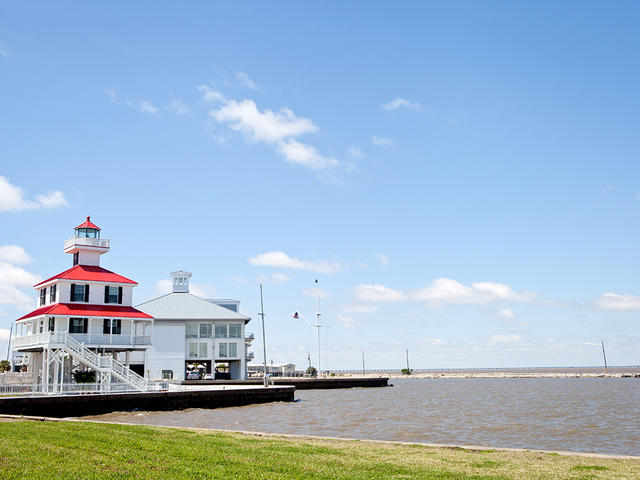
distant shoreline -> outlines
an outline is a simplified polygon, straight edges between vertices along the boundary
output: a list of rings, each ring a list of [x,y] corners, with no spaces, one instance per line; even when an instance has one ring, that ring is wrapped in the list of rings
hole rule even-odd
[[[487,371],[464,371],[448,372],[444,371],[424,372],[415,372],[410,375],[404,375],[398,372],[389,371],[391,372],[343,373],[336,373],[335,376],[340,377],[358,377],[377,378],[386,377],[394,379],[400,378],[411,379],[465,378],[640,378],[640,367],[628,371],[602,372],[577,372],[552,371],[546,372],[529,372],[507,371],[509,370],[491,372]]]

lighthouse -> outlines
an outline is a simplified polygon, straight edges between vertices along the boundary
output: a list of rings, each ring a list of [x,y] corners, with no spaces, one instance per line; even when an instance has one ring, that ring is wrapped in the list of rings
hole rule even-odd
[[[96,391],[142,391],[147,389],[147,381],[143,378],[145,352],[151,342],[151,327],[153,317],[132,307],[132,294],[137,282],[99,266],[101,256],[109,251],[109,240],[101,237],[101,229],[86,216],[86,221],[75,227],[73,236],[64,242],[64,252],[72,255],[72,267],[35,285],[39,308],[16,320],[12,342],[14,350],[29,355],[28,369],[44,393],[59,393],[73,388],[74,371],[90,371],[94,374]]]

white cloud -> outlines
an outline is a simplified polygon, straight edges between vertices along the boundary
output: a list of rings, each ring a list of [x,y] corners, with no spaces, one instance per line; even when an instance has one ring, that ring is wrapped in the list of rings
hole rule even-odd
[[[358,320],[350,316],[346,315],[337,315],[337,320],[340,325],[345,328],[353,328],[358,322],[359,324]]]
[[[390,263],[390,259],[386,256],[383,254],[377,253],[373,255],[378,261],[381,266],[386,266]]]
[[[497,334],[492,336],[487,340],[488,345],[493,346],[500,343],[516,343],[521,341],[521,337],[517,335],[513,334]]]
[[[303,291],[304,295],[305,295],[309,297],[315,298],[319,296],[320,299],[326,299],[330,298],[331,294],[327,291],[321,288],[315,288],[311,289],[307,289]]]
[[[252,90],[255,90],[259,88],[257,84],[251,79],[247,73],[241,72],[237,72],[236,74],[236,78],[242,82],[246,87]]]
[[[258,279],[259,281],[265,283],[263,282],[281,283],[285,283],[289,281],[290,281],[290,277],[283,273],[274,273],[270,275],[266,275],[264,274],[259,276]]]
[[[340,164],[335,158],[324,156],[318,152],[314,146],[298,141],[294,138],[302,135],[316,132],[319,128],[308,118],[296,116],[290,109],[285,108],[275,111],[266,109],[261,111],[254,101],[249,99],[238,101],[227,98],[219,92],[206,85],[201,85],[196,88],[203,94],[203,100],[221,104],[218,108],[208,111],[211,118],[235,131],[242,133],[246,140],[252,142],[260,142],[275,146],[276,151],[282,155],[286,161],[317,171],[336,167]]]
[[[584,345],[587,346],[594,346],[601,347],[601,345],[600,343],[590,342],[585,342]]]
[[[323,260],[317,261],[304,261],[294,257],[290,257],[285,253],[281,251],[271,251],[248,258],[249,264],[256,266],[263,266],[281,268],[287,268],[312,271],[320,273],[334,273],[342,269],[340,262]]]
[[[128,106],[136,109],[144,113],[151,114],[153,115],[157,113],[159,109],[147,100],[143,100],[137,101],[126,100],[124,103]]]
[[[117,95],[115,91],[110,89],[106,90],[105,89],[105,93],[111,98],[112,103],[117,103]]]
[[[527,291],[517,293],[508,285],[492,282],[480,282],[472,283],[471,286],[466,286],[459,282],[448,278],[438,278],[422,289],[404,292],[392,289],[383,285],[359,285],[355,290],[355,297],[361,301],[384,302],[406,300],[410,299],[424,301],[431,307],[440,307],[446,304],[483,304],[498,301],[506,301],[529,302],[535,298],[535,294]]]
[[[14,263],[21,264],[29,262],[30,258],[26,252],[21,247],[10,245],[0,247],[0,304],[7,304],[14,305],[22,309],[33,307],[34,299],[19,288],[31,287],[41,281],[41,277],[19,267],[14,265]]]
[[[49,192],[45,195],[40,194],[36,195],[35,200],[28,200],[25,196],[25,191],[20,187],[11,184],[9,180],[4,176],[0,176],[0,211],[12,211],[29,210],[43,208],[57,208],[69,205],[63,193],[57,190]]]
[[[619,311],[640,310],[640,297],[629,294],[617,294],[608,292],[603,294],[595,301],[595,305],[599,308],[604,310]]]
[[[8,340],[10,336],[10,332],[8,329],[4,329],[0,328],[0,341],[4,341]]]
[[[165,109],[170,112],[176,113],[178,115],[186,115],[190,113],[190,109],[184,105],[184,103],[179,99],[174,98],[172,94],[170,94],[171,102]]]
[[[497,314],[501,318],[507,320],[511,320],[515,318],[515,315],[513,311],[509,309],[500,309]]]
[[[0,245],[0,262],[4,262],[15,265],[20,265],[32,262],[30,257],[23,248],[15,245]]]
[[[363,155],[361,150],[360,147],[356,146],[351,146],[350,148],[349,146],[348,153],[349,155],[354,158],[361,158]]]
[[[337,159],[321,156],[313,146],[306,144],[304,144],[292,139],[291,140],[279,142],[278,148],[278,152],[282,154],[287,161],[307,167],[313,170],[319,170],[338,165]]]
[[[378,311],[378,307],[371,305],[345,305],[341,307],[342,311],[346,313],[365,314],[372,314]]]
[[[386,147],[392,147],[397,145],[393,139],[374,136],[373,135],[372,140],[373,144],[377,146]]]
[[[368,285],[364,284],[362,285],[358,285],[354,290],[354,297],[358,300],[372,302],[390,302],[404,300],[408,297],[401,291],[391,289],[385,286],[377,284]]]
[[[397,97],[387,103],[381,105],[381,108],[388,111],[393,111],[400,108],[419,109],[423,108],[421,104],[417,102],[412,102],[409,100],[399,97]]]
[[[234,130],[241,132],[252,141],[261,141],[269,143],[279,142],[287,138],[314,132],[318,129],[310,119],[296,116],[291,110],[284,108],[277,112],[269,110],[260,111],[253,100],[246,99],[239,102],[232,100],[228,100],[225,105],[218,109],[210,112],[211,116],[221,123],[226,123]]]
[[[219,92],[206,85],[200,85],[195,88],[202,93],[202,97],[204,101],[212,103],[225,102],[226,98]]]
[[[0,56],[7,57],[8,57],[9,54],[8,53],[5,49],[1,48],[0,49]]]
[[[239,283],[247,283],[248,281],[248,279],[244,277],[234,277],[233,280],[234,282]]]

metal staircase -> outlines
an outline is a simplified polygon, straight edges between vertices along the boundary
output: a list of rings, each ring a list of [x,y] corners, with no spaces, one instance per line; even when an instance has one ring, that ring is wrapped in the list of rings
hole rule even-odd
[[[49,384],[49,366],[53,363],[55,370],[52,381],[57,384],[59,368],[62,364],[63,354],[69,354],[78,362],[96,371],[98,378],[96,379],[100,386],[100,392],[110,392],[113,379],[126,384],[133,390],[140,391],[148,390],[147,380],[143,377],[130,370],[127,366],[119,362],[111,356],[97,354],[64,332],[52,333],[50,342],[44,351],[43,362],[47,364],[44,369],[44,378],[42,379],[43,389]]]

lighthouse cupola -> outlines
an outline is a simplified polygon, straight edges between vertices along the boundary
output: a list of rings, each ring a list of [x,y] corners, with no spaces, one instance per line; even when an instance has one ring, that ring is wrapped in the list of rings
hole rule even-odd
[[[86,221],[76,227],[74,237],[67,239],[64,244],[64,252],[73,254],[73,265],[90,265],[99,266],[100,261],[99,259],[101,255],[109,251],[109,240],[100,237],[100,233],[101,229],[91,221],[88,215]]]

